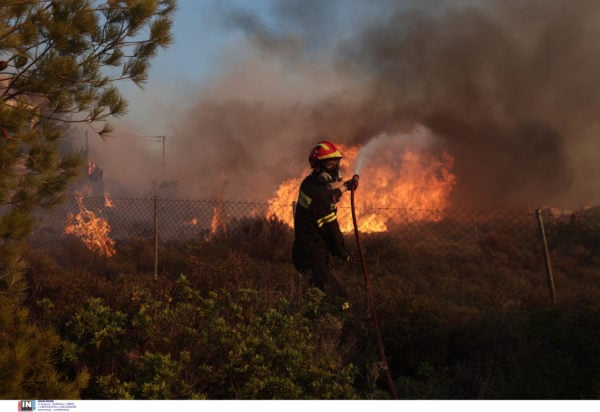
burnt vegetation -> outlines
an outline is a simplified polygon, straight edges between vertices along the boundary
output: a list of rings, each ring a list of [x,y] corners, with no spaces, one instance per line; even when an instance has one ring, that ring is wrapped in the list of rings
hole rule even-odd
[[[344,286],[352,307],[347,312],[328,302],[318,289],[301,290],[289,256],[293,233],[289,227],[276,219],[249,218],[240,220],[218,235],[199,239],[161,243],[158,276],[153,275],[153,241],[143,238],[118,241],[113,257],[98,256],[73,237],[47,248],[31,247],[26,252],[28,292],[27,303],[31,319],[41,330],[53,330],[61,337],[55,356],[58,371],[73,379],[84,370],[90,377],[80,396],[87,399],[387,399],[391,397],[380,366],[372,321],[368,314],[364,276],[359,267],[335,262],[334,274]],[[422,242],[407,241],[395,232],[361,235],[388,361],[397,392],[401,399],[599,399],[600,391],[600,224],[571,218],[546,225],[558,299],[554,304],[550,298],[541,247],[535,233],[525,235],[522,223],[480,224],[472,243],[457,242],[450,231],[438,238],[423,229]],[[451,222],[456,232],[473,230],[471,224]]]

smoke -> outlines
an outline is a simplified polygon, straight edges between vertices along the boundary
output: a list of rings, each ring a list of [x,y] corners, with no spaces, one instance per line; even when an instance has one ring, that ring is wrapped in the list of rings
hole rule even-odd
[[[365,165],[372,165],[376,167],[383,159],[381,158],[383,150],[394,154],[398,161],[402,153],[408,150],[415,150],[419,152],[430,150],[436,138],[431,132],[422,126],[417,125],[413,129],[401,134],[390,135],[386,133],[381,133],[370,140],[360,147],[355,163],[355,168],[354,173],[359,175]]]
[[[455,157],[458,185],[454,195],[454,202],[473,205],[530,203],[535,206],[550,202],[566,204],[589,199],[598,202],[594,189],[600,181],[598,167],[590,174],[590,166],[596,161],[584,151],[595,138],[591,132],[598,123],[595,114],[599,104],[595,74],[599,68],[599,46],[596,41],[600,4],[584,0],[566,8],[561,1],[486,2],[479,6],[449,8],[432,13],[423,9],[398,10],[387,19],[361,33],[356,42],[345,46],[345,56],[371,78],[371,105],[380,104],[390,108],[388,127],[393,127],[394,119],[407,117],[430,128],[444,139],[442,144]]]
[[[166,176],[178,182],[188,196],[267,200],[283,180],[297,176],[306,168],[309,149],[322,137],[345,144],[364,145],[381,134],[401,135],[422,126],[436,139],[428,145],[433,152],[448,151],[455,159],[457,185],[452,198],[454,206],[514,205],[576,207],[583,202],[600,203],[600,171],[596,163],[600,83],[595,79],[600,70],[600,2],[583,0],[566,4],[563,0],[447,1],[274,1],[260,11],[220,8],[220,24],[242,35],[224,50],[218,65],[225,69],[182,103],[162,114],[169,119]]]

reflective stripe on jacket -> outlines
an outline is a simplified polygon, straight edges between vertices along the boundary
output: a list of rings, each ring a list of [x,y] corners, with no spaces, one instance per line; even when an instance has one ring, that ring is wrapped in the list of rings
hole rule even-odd
[[[335,204],[339,199],[341,192],[336,189],[331,189],[329,185],[320,182],[317,174],[313,173],[304,179],[300,187],[294,220],[295,235],[293,249],[294,262],[308,265],[316,259],[320,261],[327,260],[329,253],[340,258],[344,258],[346,254],[343,237],[337,219],[337,209]]]

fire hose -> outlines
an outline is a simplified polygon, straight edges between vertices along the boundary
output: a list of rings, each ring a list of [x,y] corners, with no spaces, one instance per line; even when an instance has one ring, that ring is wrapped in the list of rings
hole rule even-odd
[[[380,359],[386,378],[389,389],[394,399],[398,399],[398,397],[389,368],[381,334],[375,306],[372,297],[371,283],[360,241],[359,233],[355,209],[355,190],[360,176],[356,174],[352,177],[356,182],[351,189],[351,210],[355,236],[360,260],[366,283],[367,295],[367,304],[374,324]]]

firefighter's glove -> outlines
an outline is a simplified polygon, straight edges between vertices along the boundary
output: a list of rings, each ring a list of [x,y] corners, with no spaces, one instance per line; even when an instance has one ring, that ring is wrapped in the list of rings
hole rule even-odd
[[[346,252],[346,253],[343,260],[351,264],[357,263],[356,262],[356,256],[351,252]]]
[[[351,179],[347,181],[343,183],[343,184],[348,191],[356,190],[358,186],[358,180],[356,179]]]

